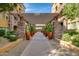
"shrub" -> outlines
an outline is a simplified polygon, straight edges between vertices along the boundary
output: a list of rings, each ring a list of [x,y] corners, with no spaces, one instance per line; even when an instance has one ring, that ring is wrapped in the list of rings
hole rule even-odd
[[[70,30],[72,31],[68,31],[64,32],[67,33],[72,36],[78,34],[79,34],[79,32],[77,32],[73,30],[74,31]]]
[[[70,35],[67,33],[63,34],[62,40],[63,38],[63,40],[68,42],[71,41],[71,35]]]
[[[79,47],[79,34],[77,35],[73,35],[73,37],[72,44]]]
[[[5,34],[5,30],[0,30],[0,36],[4,36]]]
[[[10,42],[17,40],[17,37],[16,32],[12,31],[7,31],[7,34],[3,37],[7,38]]]
[[[31,28],[31,32],[35,32],[36,31],[35,26],[33,23],[30,28]]]
[[[10,42],[15,41],[17,40],[17,36],[15,35],[9,35],[9,37],[8,38]]]
[[[31,32],[31,25],[29,24],[27,24],[25,31],[27,32]]]
[[[62,37],[63,40],[68,42],[72,42],[72,44],[78,47],[79,47],[79,32],[73,31],[68,31],[63,34],[63,39]]]
[[[47,23],[43,30],[47,32],[53,32],[53,27],[51,23],[49,23],[51,22]]]

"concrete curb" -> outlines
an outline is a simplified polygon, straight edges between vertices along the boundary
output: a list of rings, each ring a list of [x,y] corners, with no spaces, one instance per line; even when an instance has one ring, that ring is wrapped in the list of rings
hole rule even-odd
[[[8,43],[8,44],[0,48],[0,53],[6,53],[18,45],[22,40],[23,39],[17,39],[16,41]]]
[[[63,42],[61,39],[60,44],[66,48],[67,48],[77,53],[79,53],[78,50],[79,52],[79,47],[77,47],[73,45],[68,42],[64,41]]]

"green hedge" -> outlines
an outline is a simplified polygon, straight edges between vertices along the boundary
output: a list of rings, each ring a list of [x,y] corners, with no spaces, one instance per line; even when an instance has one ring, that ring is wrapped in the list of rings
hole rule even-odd
[[[17,36],[15,35],[10,35],[6,38],[8,38],[10,42],[15,41],[17,40]]]
[[[67,31],[64,33],[67,33],[72,36],[73,35],[79,34],[79,32],[73,31]]]
[[[12,31],[7,31],[7,34],[3,36],[6,38],[11,42],[12,41],[16,41],[17,40],[17,36],[16,32]]]
[[[78,47],[79,47],[79,32],[73,31],[69,31],[64,33],[62,38],[63,40],[68,42],[72,42],[72,44]]]
[[[74,35],[72,40],[72,44],[78,47],[79,47],[79,33],[78,35]]]
[[[71,35],[70,35],[67,33],[63,34],[62,40],[63,38],[63,40],[68,42],[71,41]]]
[[[8,31],[10,30],[6,31],[5,29],[0,29],[0,36],[6,38],[10,41],[14,41],[17,40],[17,35],[15,31]]]
[[[4,36],[5,34],[5,30],[0,29],[0,36]]]

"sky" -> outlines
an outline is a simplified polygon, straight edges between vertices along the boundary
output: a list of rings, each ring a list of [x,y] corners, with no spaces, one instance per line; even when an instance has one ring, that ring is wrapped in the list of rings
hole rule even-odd
[[[25,12],[28,13],[51,13],[51,4],[49,3],[26,3],[25,5],[24,3],[25,9],[26,7]]]

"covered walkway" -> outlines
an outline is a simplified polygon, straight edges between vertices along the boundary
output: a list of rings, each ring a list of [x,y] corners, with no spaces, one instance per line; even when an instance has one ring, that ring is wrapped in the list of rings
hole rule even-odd
[[[25,49],[21,55],[24,56],[41,56],[48,55],[51,50],[51,46],[48,40],[41,32],[37,32],[32,38],[30,43]]]
[[[57,50],[56,43],[54,40],[50,40],[49,42],[48,38],[45,37],[41,32],[37,32],[31,39],[30,43],[28,45],[24,50],[21,55],[22,56],[72,56],[76,55],[77,57],[78,54],[72,51],[70,51],[70,50],[63,47],[62,46],[58,49]]]
[[[54,39],[50,40],[48,40],[48,38],[44,36],[41,32],[37,32],[31,39],[30,42],[26,40],[24,40],[17,46],[8,52],[6,53],[1,54],[0,52],[0,55],[5,56],[78,56],[79,54],[78,53],[73,51],[74,50],[70,50],[61,45],[61,46],[58,50],[56,44],[57,43]]]

